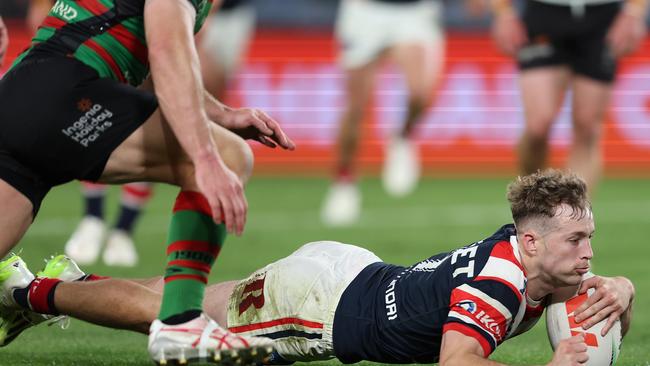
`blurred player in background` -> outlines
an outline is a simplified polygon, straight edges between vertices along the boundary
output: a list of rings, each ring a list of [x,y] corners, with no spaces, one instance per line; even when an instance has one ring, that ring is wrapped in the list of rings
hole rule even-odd
[[[360,139],[360,125],[364,117],[378,71],[382,61],[389,60],[396,64],[405,77],[408,91],[407,111],[400,127],[388,140],[382,176],[384,187],[388,193],[397,196],[407,195],[416,187],[420,172],[418,149],[413,139],[416,125],[430,104],[443,69],[445,44],[440,21],[442,6],[439,0],[341,0],[336,27],[336,33],[340,46],[340,63],[346,74],[346,107],[340,122],[337,143],[337,157],[334,180],[324,201],[321,214],[323,222],[330,225],[349,225],[358,220],[361,208],[361,195],[356,184],[356,170],[354,162]]]
[[[593,253],[591,245],[594,223],[585,183],[574,175],[548,171],[520,178],[508,185],[508,198],[514,223],[503,226],[490,237],[447,253],[438,254],[408,267],[384,263],[373,253],[360,247],[327,241],[309,243],[288,256],[255,272],[246,279],[213,285],[207,291],[204,309],[233,332],[273,338],[277,349],[270,363],[322,360],[337,357],[343,364],[366,360],[387,363],[439,363],[443,365],[497,365],[486,359],[501,342],[532,329],[555,293],[585,293],[589,287],[597,289],[575,313],[577,323],[587,329],[606,318],[605,334],[620,316],[623,336],[630,327],[635,288],[625,277],[607,278],[587,275]],[[40,276],[59,284],[48,295],[57,311],[99,324],[146,332],[160,301],[161,279],[130,281],[86,275],[70,260],[60,255],[50,261]],[[32,324],[43,321],[22,300],[26,287],[34,277],[17,256],[0,264],[0,278],[9,278],[0,283],[0,298],[8,299],[5,306],[14,308],[3,313],[6,322],[16,327],[0,343],[6,343]],[[582,335],[562,341],[549,365],[573,365],[586,361],[586,348]]]
[[[2,67],[4,62],[4,60],[8,47],[9,41],[9,37],[7,28],[3,21],[2,17],[0,15],[0,67]]]
[[[131,183],[122,185],[119,212],[116,220],[109,230],[104,217],[104,206],[107,190],[106,185],[89,182],[81,182],[84,202],[84,215],[65,246],[65,254],[81,264],[92,264],[96,262],[103,247],[102,261],[107,265],[132,267],[136,265],[138,261],[137,250],[133,240],[133,233],[135,225],[142,211],[143,207],[148,201],[152,193],[152,185],[148,183]]]
[[[229,79],[235,74],[248,47],[255,30],[255,10],[248,0],[223,0],[220,7],[214,7],[214,12],[206,21],[205,30],[201,31],[198,47],[204,84],[207,91],[219,99],[223,99],[226,94],[226,90]]]
[[[645,34],[646,0],[532,0],[526,1],[523,15],[519,16],[509,0],[492,0],[494,16],[493,35],[498,46],[506,53],[515,57],[520,69],[520,83],[525,119],[525,128],[519,144],[519,156],[522,173],[527,174],[544,167],[548,158],[549,133],[563,103],[566,91],[571,90],[573,134],[569,157],[568,166],[584,178],[590,189],[594,189],[601,174],[602,166],[601,140],[605,116],[609,102],[618,60],[637,49]]]
[[[107,189],[105,185],[89,182],[82,182],[82,193],[84,204],[84,211],[82,219],[66,244],[64,249],[66,254],[80,264],[87,265],[95,263],[103,249],[102,260],[106,265],[131,267],[136,265],[138,261],[138,255],[133,239],[133,229],[143,207],[151,196],[152,189],[150,183],[132,183],[123,185],[122,190],[118,218],[109,233],[104,218],[104,203]],[[54,4],[53,0],[30,0],[26,20],[29,28],[34,35]]]

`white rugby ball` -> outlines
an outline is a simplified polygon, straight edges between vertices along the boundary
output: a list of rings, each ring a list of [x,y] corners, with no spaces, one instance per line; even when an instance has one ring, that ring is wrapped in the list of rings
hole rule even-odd
[[[589,359],[585,365],[590,366],[609,366],[615,364],[619,356],[621,344],[621,327],[620,320],[617,320],[614,325],[605,336],[601,336],[601,330],[605,326],[607,319],[601,321],[587,330],[582,329],[581,324],[576,324],[573,315],[573,311],[578,307],[590,296],[594,293],[595,289],[589,289],[586,294],[575,296],[566,301],[562,301],[554,298],[551,305],[546,308],[546,320],[549,339],[554,351],[561,340],[583,333],[585,337]]]

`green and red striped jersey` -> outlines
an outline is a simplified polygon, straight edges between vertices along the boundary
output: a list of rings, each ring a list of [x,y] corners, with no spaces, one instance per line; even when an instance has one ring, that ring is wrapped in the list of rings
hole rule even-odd
[[[110,78],[136,86],[142,83],[149,73],[148,50],[146,41],[143,15],[145,0],[57,0],[44,21],[33,38],[31,47],[20,55],[13,65],[17,65],[29,52],[44,52],[72,56],[96,70],[100,76]],[[213,0],[175,0],[179,1],[188,1],[196,8],[195,33],[200,29],[209,13]]]

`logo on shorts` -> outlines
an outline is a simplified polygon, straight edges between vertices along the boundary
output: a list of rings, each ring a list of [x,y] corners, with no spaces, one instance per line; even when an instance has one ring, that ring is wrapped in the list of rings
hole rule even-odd
[[[92,102],[90,99],[86,98],[83,98],[79,100],[77,104],[77,109],[78,109],[83,112],[88,112],[93,106]]]
[[[264,305],[264,297],[265,278],[266,274],[262,274],[261,277],[258,273],[257,277],[252,281],[246,284],[242,292],[241,296],[242,300],[239,304],[239,314],[240,316],[252,306],[256,309],[261,309]]]
[[[548,37],[544,35],[539,35],[533,39],[531,43],[528,44],[521,48],[517,54],[517,57],[520,62],[529,62],[533,61],[537,59],[542,59],[550,57],[556,52]]]
[[[89,98],[82,98],[77,103],[77,109],[84,113],[82,116],[67,127],[62,129],[62,133],[84,147],[88,147],[91,143],[95,141],[107,130],[114,124],[111,120],[114,116],[112,112],[98,103],[93,103]]]

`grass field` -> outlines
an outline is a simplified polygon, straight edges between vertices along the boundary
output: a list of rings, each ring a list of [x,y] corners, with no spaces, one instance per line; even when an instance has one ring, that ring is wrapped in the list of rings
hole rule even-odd
[[[248,186],[250,213],[245,235],[241,238],[230,237],[215,267],[211,282],[242,277],[265,264],[288,254],[303,243],[314,240],[327,239],[357,244],[372,250],[386,261],[401,264],[409,264],[425,257],[484,238],[510,219],[504,195],[507,180],[425,180],[416,193],[404,199],[392,199],[384,194],[378,181],[371,179],[363,180],[364,212],[360,225],[349,229],[327,229],[319,223],[319,206],[327,185],[327,181],[315,179],[281,179],[257,178]],[[618,365],[650,365],[650,243],[646,242],[650,232],[650,193],[648,181],[636,180],[609,180],[602,183],[595,201],[596,233],[593,243],[596,254],[594,261],[595,272],[605,275],[626,275],[636,284],[637,294],[633,327],[624,342]],[[10,346],[0,350],[0,365],[151,365],[146,352],[146,336],[127,332],[104,329],[74,320],[67,331],[45,326],[29,330]],[[22,242],[22,255],[34,271],[40,268],[44,257],[62,250],[63,244],[77,223],[81,204],[77,184],[70,184],[54,190],[47,199],[34,225]],[[141,277],[161,274],[164,266],[164,243],[170,208],[175,194],[175,189],[160,185],[137,229],[136,238],[141,256],[140,266],[133,269],[116,269],[98,265],[86,268],[89,272],[114,276]],[[492,356],[497,360],[514,364],[541,364],[549,362],[551,353],[543,323],[530,332],[507,342]],[[111,190],[109,218],[114,211],[118,190]]]

